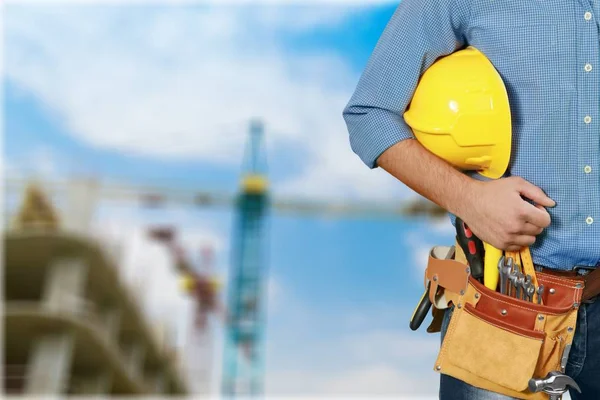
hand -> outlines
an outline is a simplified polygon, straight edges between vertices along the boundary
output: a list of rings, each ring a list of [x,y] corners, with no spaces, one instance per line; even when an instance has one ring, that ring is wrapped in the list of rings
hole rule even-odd
[[[551,199],[538,187],[519,177],[507,178],[483,182],[474,180],[468,197],[467,206],[464,210],[462,218],[476,235],[482,240],[501,250],[510,251],[518,251],[535,243],[535,237],[551,224],[550,216],[544,207],[555,207],[555,202]],[[533,201],[535,205],[528,203],[521,196]]]

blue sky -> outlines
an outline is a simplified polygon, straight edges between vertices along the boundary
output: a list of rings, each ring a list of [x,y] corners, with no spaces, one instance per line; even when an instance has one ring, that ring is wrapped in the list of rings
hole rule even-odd
[[[373,5],[215,6],[76,6],[6,5],[4,97],[5,135],[5,171],[8,176],[34,174],[48,178],[85,174],[106,180],[236,191],[249,119],[258,115],[265,121],[269,172],[274,196],[285,195],[312,199],[399,202],[411,196],[411,192],[380,170],[368,170],[350,150],[341,112],[396,4]],[[423,222],[305,218],[273,215],[269,223],[269,294],[267,340],[267,388],[275,394],[436,394],[437,376],[431,371],[438,337],[408,331],[408,319],[422,289],[422,272],[428,247],[451,242],[452,234],[448,221],[434,226]],[[158,221],[178,224],[186,243],[209,241],[217,248],[217,269],[225,274],[229,259],[232,212],[180,209],[153,211],[104,205],[97,218],[129,227]]]

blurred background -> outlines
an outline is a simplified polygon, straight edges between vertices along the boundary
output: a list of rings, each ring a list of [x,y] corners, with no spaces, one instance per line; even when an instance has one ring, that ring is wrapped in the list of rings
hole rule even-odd
[[[422,293],[427,254],[434,244],[451,244],[455,233],[444,212],[422,199],[381,170],[369,170],[350,149],[342,112],[376,43],[399,1],[331,2],[128,2],[5,2],[2,6],[4,154],[4,391],[9,394],[142,394],[210,396],[350,396],[437,397],[439,376],[432,371],[440,336],[425,334],[425,325],[417,332],[410,331],[407,323]]]

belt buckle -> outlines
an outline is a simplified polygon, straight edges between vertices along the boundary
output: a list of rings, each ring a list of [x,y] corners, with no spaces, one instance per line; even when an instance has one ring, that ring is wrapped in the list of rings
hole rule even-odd
[[[573,270],[579,275],[581,276],[585,276],[598,267],[584,266],[575,266]],[[596,296],[592,298],[581,302],[584,304],[591,304],[595,302],[598,296]]]
[[[577,273],[578,275],[585,276],[598,267],[592,266],[575,266],[573,269],[573,271]]]

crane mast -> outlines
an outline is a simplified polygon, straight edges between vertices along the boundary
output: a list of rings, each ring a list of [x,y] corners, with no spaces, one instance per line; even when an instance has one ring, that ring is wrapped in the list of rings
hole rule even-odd
[[[229,280],[226,324],[225,331],[224,366],[222,381],[222,391],[225,396],[257,396],[263,393],[264,360],[263,355],[263,331],[265,314],[263,297],[266,272],[264,241],[265,220],[268,203],[268,182],[264,171],[260,170],[259,164],[263,155],[263,127],[260,121],[252,121],[250,128],[250,142],[247,156],[249,167],[241,180],[241,190],[236,203],[236,213],[234,231],[234,243]]]

